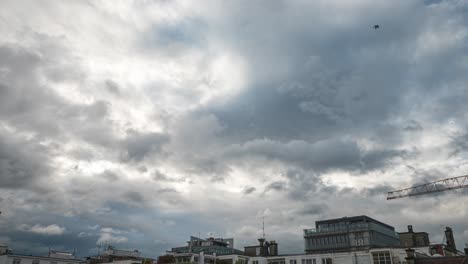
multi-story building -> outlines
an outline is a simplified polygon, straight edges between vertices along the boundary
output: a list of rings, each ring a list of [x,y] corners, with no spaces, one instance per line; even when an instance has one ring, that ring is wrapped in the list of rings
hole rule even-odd
[[[413,230],[413,226],[409,224],[407,232],[399,232],[398,234],[400,241],[400,245],[407,248],[414,247],[426,247],[430,245],[429,237],[428,233],[424,232],[414,232]]]
[[[353,251],[373,248],[392,247],[399,246],[400,242],[399,238],[393,227],[364,215],[360,216],[346,217],[341,218],[317,221],[315,229],[308,229],[304,230],[305,253],[317,253],[338,252]]]
[[[196,237],[191,236],[189,241],[187,241],[188,245],[181,247],[176,247],[171,249],[171,253],[199,253],[203,251],[205,255],[206,254],[227,255],[234,254],[238,254],[242,255],[245,253],[242,251],[234,248],[234,239],[230,238],[229,239],[217,238],[211,238],[203,239]]]

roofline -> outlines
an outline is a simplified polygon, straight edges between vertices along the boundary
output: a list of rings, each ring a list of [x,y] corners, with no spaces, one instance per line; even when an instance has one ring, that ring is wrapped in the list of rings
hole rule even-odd
[[[346,219],[347,220],[356,220],[364,218],[364,219],[368,219],[375,222],[390,228],[394,230],[396,229],[394,227],[384,223],[380,221],[366,215],[359,215],[357,216],[353,216],[349,217],[345,216],[345,217],[329,219],[316,221],[316,228],[319,226],[317,225],[321,223],[334,222],[339,222]]]
[[[45,259],[60,260],[66,262],[72,262],[70,261],[77,262],[85,262],[85,260],[76,258],[76,259],[58,258],[51,257],[45,256],[34,256],[22,254],[5,254],[6,256],[17,257],[25,257],[32,258]]]
[[[410,233],[419,234],[423,234],[430,235],[426,232],[396,232],[399,234],[406,234]]]

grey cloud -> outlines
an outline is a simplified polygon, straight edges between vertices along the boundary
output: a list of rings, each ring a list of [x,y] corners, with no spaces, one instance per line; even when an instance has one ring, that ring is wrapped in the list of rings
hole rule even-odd
[[[124,152],[122,158],[124,160],[140,161],[146,157],[151,154],[159,154],[162,150],[163,145],[169,142],[169,137],[167,134],[157,133],[143,133],[136,131],[131,130],[127,132],[127,137],[123,142]]]
[[[246,195],[249,194],[250,194],[256,191],[256,188],[252,186],[247,186],[243,188],[242,193]]]
[[[116,181],[120,179],[120,176],[116,173],[110,170],[106,170],[100,175],[104,178],[110,182],[112,182]]]
[[[327,210],[327,206],[323,204],[309,204],[311,205],[307,205],[299,211],[300,214],[307,215],[319,215]]]
[[[271,190],[277,191],[281,191],[285,189],[286,189],[286,182],[280,181],[276,181],[271,183],[265,187],[265,192],[267,192]]]
[[[129,191],[124,194],[124,197],[129,200],[129,201],[133,203],[140,204],[145,201],[143,195],[138,192],[134,191]]]
[[[344,9],[333,1],[292,3],[287,1],[263,2],[244,1],[208,3],[199,8],[180,10],[178,4],[149,2],[118,6],[74,3],[31,4],[28,12],[15,12],[20,6],[13,1],[1,9],[14,15],[1,17],[5,22],[0,30],[6,41],[0,47],[0,116],[2,129],[0,141],[0,200],[3,212],[0,231],[19,249],[40,248],[46,250],[48,245],[67,248],[78,247],[83,256],[92,252],[100,233],[79,237],[87,225],[97,224],[126,232],[119,242],[126,247],[145,248],[154,255],[153,245],[146,237],[166,239],[176,246],[194,228],[224,232],[228,229],[238,230],[240,226],[258,226],[258,219],[245,218],[267,207],[273,208],[270,228],[278,227],[276,234],[289,250],[302,251],[303,243],[297,226],[311,223],[313,219],[365,213],[401,228],[411,221],[419,221],[422,215],[435,223],[421,225],[421,230],[440,234],[437,225],[448,224],[461,227],[456,232],[466,231],[466,215],[447,213],[443,221],[426,209],[448,213],[442,203],[446,196],[462,203],[467,199],[458,191],[431,198],[388,203],[377,197],[386,189],[431,181],[465,169],[466,131],[445,134],[446,124],[453,120],[455,128],[466,128],[466,102],[468,98],[466,72],[466,7],[456,1],[406,1],[402,0],[350,6]],[[198,85],[216,93],[218,72],[230,72],[230,67],[206,71],[211,61],[226,55],[240,58],[239,70],[247,72],[241,86],[230,94],[203,101]],[[63,237],[53,236],[44,240],[38,234],[18,231],[11,223],[33,218],[59,218],[57,225],[67,229]],[[357,185],[384,172],[386,179],[360,190],[323,181],[334,172],[347,175]],[[254,175],[240,184],[242,194],[227,201],[216,196],[227,189],[237,172]],[[189,177],[197,180],[193,185],[214,181],[213,190],[198,197],[182,184]],[[252,184],[262,179],[267,185],[262,204],[249,203],[248,194],[258,190]],[[154,225],[153,219],[169,218],[182,228],[179,235]],[[80,27],[80,21],[62,16],[65,8],[82,17],[91,16],[97,27]],[[39,194],[30,189],[50,174],[56,188]],[[453,156],[434,155],[425,147],[452,150]],[[155,19],[151,11],[169,9],[172,17]],[[425,145],[413,139],[420,134],[436,140]],[[29,226],[49,226],[51,219],[23,223]],[[118,48],[98,45],[104,39],[121,43]],[[120,113],[142,114],[135,124]],[[136,107],[122,95],[142,100],[143,107]],[[213,215],[224,215],[222,225],[211,221]],[[449,146],[436,146],[436,142],[452,137]],[[131,22],[124,12],[139,14]],[[326,201],[333,206],[324,206],[309,201]],[[161,127],[160,133],[142,127]],[[125,65],[122,55],[136,64]],[[382,24],[381,30],[372,30],[374,23]],[[190,78],[192,71],[204,76]],[[94,173],[88,170],[115,168]],[[393,176],[407,173],[403,180]],[[76,34],[87,42],[79,43]]]
[[[404,128],[405,130],[410,131],[418,131],[423,130],[423,128],[421,124],[415,120],[409,120],[407,124]]]
[[[39,182],[41,178],[47,177],[52,171],[49,158],[47,155],[48,149],[34,140],[29,140],[16,137],[0,129],[0,188],[21,188],[32,187]]]
[[[111,93],[115,95],[120,95],[120,90],[119,85],[115,82],[111,80],[106,80],[105,83],[105,88]]]

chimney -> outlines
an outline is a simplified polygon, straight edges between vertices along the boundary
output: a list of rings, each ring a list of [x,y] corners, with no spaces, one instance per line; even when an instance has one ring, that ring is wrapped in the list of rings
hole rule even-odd
[[[411,248],[409,248],[405,250],[407,255],[407,257],[405,258],[408,264],[415,264],[415,250]]]
[[[408,225],[408,232],[413,233],[413,226],[412,225]]]
[[[258,240],[260,244],[260,256],[264,256],[265,254],[264,241],[266,240],[263,238],[259,238]]]
[[[445,233],[447,246],[451,249],[456,252],[456,248],[455,241],[452,229],[450,227],[446,227]]]
[[[270,240],[269,249],[269,255],[272,256],[277,256],[278,254],[278,245],[275,240],[271,241]]]

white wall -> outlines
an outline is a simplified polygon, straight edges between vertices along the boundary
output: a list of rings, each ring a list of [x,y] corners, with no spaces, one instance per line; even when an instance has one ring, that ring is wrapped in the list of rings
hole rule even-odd
[[[20,256],[22,255],[5,255],[6,258],[2,264],[13,264],[13,260],[17,258],[21,260],[20,264],[32,264],[34,259],[35,260],[40,260],[39,264],[51,264],[51,262],[55,262],[58,264],[73,264],[80,263],[80,261],[79,260],[59,259],[44,257]]]

